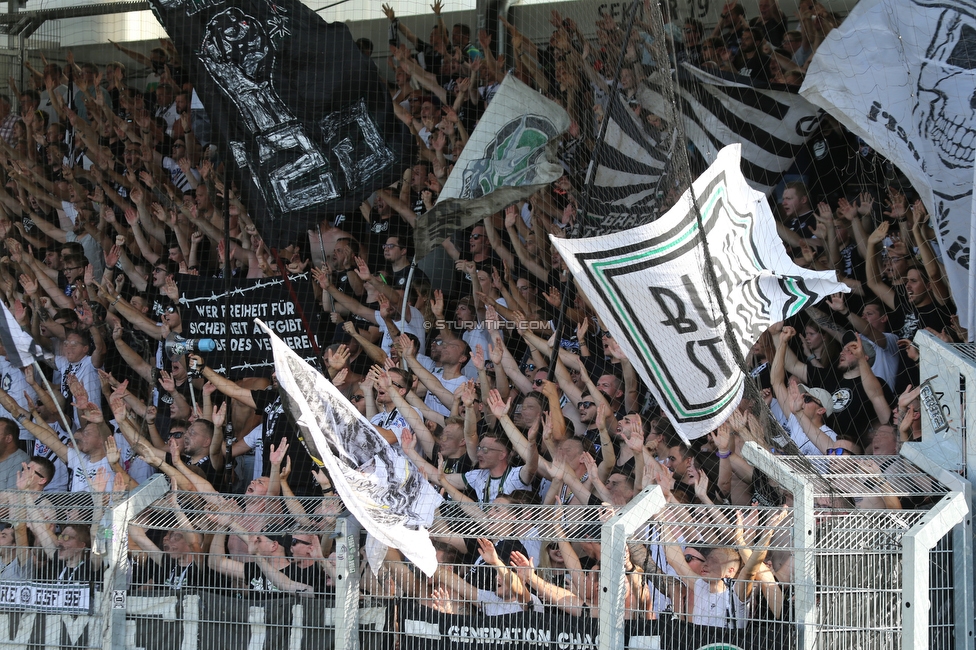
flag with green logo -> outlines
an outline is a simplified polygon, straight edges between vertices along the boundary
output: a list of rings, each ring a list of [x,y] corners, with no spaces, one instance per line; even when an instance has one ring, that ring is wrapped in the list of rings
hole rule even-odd
[[[564,109],[508,74],[495,93],[454,167],[433,209],[419,218],[415,232],[415,244],[418,258],[422,257],[457,230],[466,228],[558,179],[563,173],[562,167],[554,160],[559,136],[569,128],[570,120]]]
[[[689,440],[703,436],[724,422],[742,399],[745,374],[740,362],[769,325],[793,316],[832,293],[849,291],[846,285],[837,281],[833,271],[815,271],[797,266],[787,254],[765,196],[749,187],[741,170],[740,144],[723,148],[714,162],[668,212],[649,224],[610,235],[574,240],[550,238],[581,289],[682,437]]]

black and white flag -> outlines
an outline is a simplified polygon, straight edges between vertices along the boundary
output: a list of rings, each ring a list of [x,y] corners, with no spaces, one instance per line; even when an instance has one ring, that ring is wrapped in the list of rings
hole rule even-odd
[[[673,129],[654,134],[637,120],[630,109],[615,95],[610,99],[605,115],[607,126],[603,140],[598,143],[593,158],[593,182],[584,207],[585,217],[580,225],[580,236],[588,237],[622,231],[647,223],[657,217],[662,205],[677,180],[672,173],[671,162],[674,158],[674,148],[678,143],[678,133]]]
[[[31,349],[37,347],[31,335],[25,332],[2,300],[1,302],[4,318],[0,319],[0,340],[6,353],[7,360],[18,369],[34,364],[34,356]],[[14,396],[15,400],[19,396]]]
[[[570,120],[564,109],[509,74],[505,78],[478,123],[441,192],[434,208],[419,218],[415,232],[416,257],[421,258],[457,230],[466,228],[511,204],[532,194],[542,187],[559,179],[563,172],[562,168],[555,160],[559,136],[569,128]]]
[[[432,524],[435,511],[443,499],[399,448],[392,447],[329,380],[294,353],[260,320],[254,321],[269,334],[275,361],[275,371],[282,397],[302,434],[309,453],[327,469],[335,487],[345,506],[375,540],[386,546],[396,548],[427,575],[432,575],[437,565],[436,554],[426,529]],[[370,556],[374,572],[379,569]]]
[[[414,139],[394,114],[390,96],[374,64],[359,51],[346,24],[328,22],[297,0],[150,0],[150,7],[171,37],[212,123],[215,139],[225,157],[240,170],[242,199],[268,247],[280,248],[295,242],[327,215],[357,210],[363,200],[376,190],[395,181],[410,162]]]
[[[743,174],[753,188],[768,194],[790,167],[818,122],[817,107],[799,95],[783,86],[774,86],[739,75],[707,72],[686,62],[679,65],[676,95],[686,136],[694,145],[707,164],[714,163],[720,150],[730,144],[741,144]],[[657,115],[668,116],[673,112],[665,100],[660,84],[671,80],[656,72],[639,90],[639,102]]]
[[[962,324],[973,338],[976,334],[976,309],[972,306],[976,285],[976,269],[971,262],[972,241],[976,238],[976,214],[973,207],[974,162],[976,149],[976,2],[969,0],[866,0],[857,4],[844,22],[830,33],[814,55],[801,94],[825,110],[899,168],[915,187],[929,214],[941,248],[941,256]]]
[[[789,318],[829,294],[850,291],[829,272],[812,271],[795,266],[782,245],[765,196],[749,187],[740,169],[739,146],[724,148],[711,166],[669,211],[651,223],[626,232],[579,240],[551,238],[580,287],[681,435],[689,440],[703,436],[726,420],[742,398],[744,374],[738,362],[770,324]],[[710,266],[714,271],[717,286],[708,280]],[[696,217],[700,210],[702,229]]]

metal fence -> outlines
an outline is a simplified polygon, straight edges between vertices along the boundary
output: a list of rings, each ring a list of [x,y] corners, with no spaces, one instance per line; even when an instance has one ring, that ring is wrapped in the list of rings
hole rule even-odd
[[[431,528],[440,563],[435,576],[425,576],[395,554],[370,547],[362,530],[335,498],[291,499],[170,493],[164,480],[155,478],[131,494],[117,493],[102,505],[77,495],[2,494],[14,535],[0,529],[0,648],[288,649],[313,648],[431,650],[446,648],[698,648],[710,643],[727,643],[743,648],[971,648],[973,620],[966,610],[970,563],[963,557],[968,513],[963,480],[918,458],[829,457],[809,465],[750,446],[743,452],[791,506],[742,508],[667,504],[658,486],[647,488],[624,508],[449,505]],[[855,507],[881,497],[898,499],[903,509],[867,509]],[[86,528],[92,531],[93,541],[79,540]],[[20,577],[6,573],[19,562]],[[369,566],[366,556],[386,561]]]

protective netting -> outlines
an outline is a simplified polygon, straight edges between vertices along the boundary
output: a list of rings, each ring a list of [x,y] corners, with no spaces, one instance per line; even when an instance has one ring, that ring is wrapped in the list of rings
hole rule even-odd
[[[629,647],[683,647],[724,637],[693,632],[695,580],[672,578],[680,556],[768,547],[771,564],[803,557],[813,581],[797,588],[787,571],[741,576],[749,622],[723,640],[754,647],[793,643],[799,628],[814,626],[821,647],[892,647],[902,639],[902,536],[954,489],[897,456],[903,442],[932,443],[943,467],[966,472],[966,384],[959,368],[942,357],[920,357],[915,334],[924,330],[948,343],[968,340],[970,212],[974,127],[956,104],[972,95],[972,9],[962,2],[657,3],[497,3],[161,0],[84,5],[30,1],[0,16],[0,79],[9,79],[0,104],[0,292],[11,317],[2,323],[1,426],[15,441],[0,449],[0,487],[129,493],[161,472],[176,490],[135,519],[131,575],[112,589],[132,596],[126,645],[151,648],[195,638],[201,647],[343,647],[348,634],[361,634],[364,647],[433,648],[498,636],[594,648],[601,611],[620,615]],[[432,582],[398,551],[358,537],[328,559],[344,508],[380,492],[390,497],[372,509],[427,514],[439,576]],[[324,437],[296,409],[327,401],[306,376],[282,399],[270,341],[256,318],[339,389]],[[792,494],[743,457],[750,440],[777,457],[788,474],[811,485],[818,509],[815,551],[792,537]],[[952,638],[952,547],[947,536],[931,556],[933,644]],[[58,505],[8,509],[9,518],[88,522],[90,547],[111,545],[110,502],[81,514]],[[661,485],[666,510],[630,516],[626,557],[600,529],[650,485]],[[479,568],[479,539],[524,549],[539,571]],[[61,629],[15,615],[4,638],[61,644]],[[274,587],[291,593],[258,605],[238,597],[286,563],[293,572]],[[815,603],[815,618],[752,615],[778,597],[780,615],[794,602]],[[37,366],[14,336],[21,328],[54,358]],[[342,565],[358,558],[355,587],[336,597]],[[64,623],[72,643],[98,647],[102,636]],[[572,551],[581,566],[560,571],[537,563]],[[107,591],[91,588],[90,612],[105,608]],[[208,567],[179,595],[187,566]],[[648,576],[653,549],[665,578],[660,586]],[[359,630],[345,622],[350,600],[359,604]],[[723,609],[722,590],[711,585],[702,598]],[[669,588],[688,611],[660,606]],[[13,540],[43,556],[51,545]],[[385,557],[381,574],[359,570]]]

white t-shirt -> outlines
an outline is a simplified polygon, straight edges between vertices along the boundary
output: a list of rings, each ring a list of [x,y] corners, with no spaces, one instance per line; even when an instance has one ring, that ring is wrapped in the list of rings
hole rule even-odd
[[[477,590],[478,598],[478,604],[486,616],[497,616],[507,614],[516,614],[525,611],[523,604],[519,602],[504,600],[493,591],[483,590]],[[543,613],[544,609],[541,600],[533,594],[530,594],[530,598],[533,612]]]
[[[399,409],[395,408],[388,412],[384,411],[378,413],[369,420],[374,426],[384,428],[393,432],[397,439],[398,443],[401,439],[403,430],[411,428],[408,422]],[[412,407],[422,419],[422,415],[420,411],[414,407]]]
[[[263,424],[260,424],[243,437],[244,443],[254,451],[254,464],[252,474],[252,480],[256,480],[262,476],[263,464]]]
[[[71,404],[74,398],[69,391],[65,375],[70,372],[76,376],[86,389],[90,401],[98,404],[101,400],[101,383],[97,370],[93,365],[90,356],[86,356],[79,362],[72,364],[64,356],[55,356],[55,362],[59,375],[57,379],[62,393]],[[74,425],[75,429],[81,428],[80,421],[75,412]],[[76,410],[69,406],[72,413]]]
[[[694,606],[692,622],[696,625],[724,628],[734,627],[740,629],[745,628],[747,617],[747,605],[737,597],[734,587],[726,589],[719,593],[712,593],[709,589],[709,582],[703,579],[697,579],[694,585]]]
[[[452,393],[459,389],[468,379],[464,374],[452,379],[447,379],[443,377],[444,369],[435,367],[432,373],[445,389]],[[450,415],[450,409],[444,405],[436,395],[429,389],[424,401],[428,407],[446,417]]]
[[[891,333],[884,333],[885,343],[886,347],[882,348],[876,344],[874,345],[876,352],[875,360],[872,366],[872,371],[877,377],[881,379],[893,390],[899,366],[899,352],[897,336]]]
[[[51,460],[55,468],[55,473],[51,481],[44,487],[43,491],[50,492],[65,492],[69,491],[69,470],[63,461],[55,454],[53,450],[39,440],[35,440],[34,455]],[[56,432],[61,442],[69,446],[70,438],[64,430],[61,421],[52,422],[47,425]]]
[[[421,312],[410,304],[410,322],[405,322],[401,319],[393,322],[401,332],[406,332],[414,334],[419,340],[419,350],[426,350],[426,331],[424,328],[424,318]],[[386,324],[379,311],[374,312],[374,319],[377,324],[379,329],[383,336],[381,344],[381,348],[389,355],[392,348],[393,341]]]
[[[71,473],[72,479],[70,487],[70,492],[90,492],[89,487],[84,477],[85,476],[82,464],[82,460],[87,468],[87,473],[90,480],[93,480],[99,468],[104,468],[109,478],[105,489],[110,492],[113,488],[114,480],[115,475],[111,468],[107,458],[103,458],[96,463],[93,463],[87,454],[82,454],[73,448],[68,448],[68,466]]]
[[[506,495],[518,490],[531,490],[531,486],[521,481],[520,472],[523,466],[509,467],[500,478],[491,478],[489,470],[485,469],[472,470],[463,474],[462,477],[467,488],[472,490],[476,495],[476,501],[486,503],[494,501],[499,495]]]
[[[0,387],[16,402],[23,408],[27,410],[27,402],[23,395],[25,391],[36,403],[38,398],[35,391],[27,382],[23,370],[14,366],[5,356],[0,356]],[[34,440],[33,436],[21,424],[19,438],[23,440]],[[16,421],[15,417],[0,404],[0,418],[6,418]]]
[[[806,456],[818,456],[824,454],[809,438],[795,415],[791,414],[788,419],[786,428],[789,433],[792,440],[797,446],[802,454]],[[836,442],[837,434],[831,429],[824,424],[820,428],[830,439]]]

